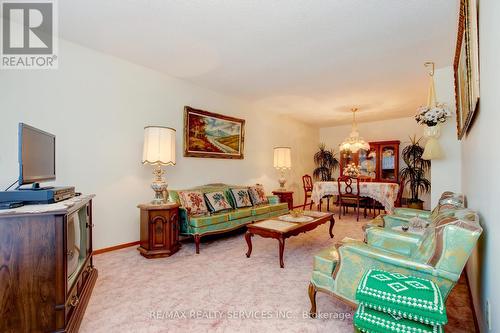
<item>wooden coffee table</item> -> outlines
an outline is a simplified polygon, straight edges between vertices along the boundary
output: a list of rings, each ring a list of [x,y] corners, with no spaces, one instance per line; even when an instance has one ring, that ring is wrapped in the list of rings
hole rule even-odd
[[[333,237],[332,231],[335,221],[332,212],[305,211],[304,215],[312,217],[314,220],[307,222],[291,222],[280,220],[279,218],[275,218],[253,223],[247,225],[247,230],[245,237],[248,247],[246,255],[249,259],[252,251],[252,245],[251,236],[258,235],[265,238],[274,238],[278,240],[279,244],[279,257],[280,267],[284,269],[284,263],[283,258],[285,243],[285,239],[294,236],[313,230],[320,225],[330,221],[329,234],[332,239]]]

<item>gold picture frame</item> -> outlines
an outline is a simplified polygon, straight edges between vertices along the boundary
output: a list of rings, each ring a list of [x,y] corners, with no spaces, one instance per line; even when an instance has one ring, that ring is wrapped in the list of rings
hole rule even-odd
[[[479,76],[478,33],[477,4],[476,0],[461,0],[457,39],[454,63],[455,94],[456,104],[457,137],[461,140],[470,127],[479,102]]]
[[[184,156],[189,157],[211,158],[234,159],[244,159],[244,153],[245,120],[206,111],[186,106],[184,108]]]

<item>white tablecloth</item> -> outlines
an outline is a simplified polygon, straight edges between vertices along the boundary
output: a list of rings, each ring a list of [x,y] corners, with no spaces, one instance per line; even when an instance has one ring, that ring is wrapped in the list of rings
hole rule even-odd
[[[396,183],[365,182],[364,182],[360,182],[360,196],[371,198],[379,202],[384,206],[388,214],[392,213],[399,189],[399,185]],[[328,182],[317,182],[313,184],[312,199],[314,203],[319,204],[321,198],[328,195],[338,195],[338,186],[337,181],[330,181]],[[353,189],[356,190],[356,186],[353,182]]]

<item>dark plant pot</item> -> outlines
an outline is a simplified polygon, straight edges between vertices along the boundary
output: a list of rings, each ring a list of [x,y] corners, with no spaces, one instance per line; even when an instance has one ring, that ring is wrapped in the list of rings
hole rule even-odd
[[[423,210],[423,201],[409,201],[407,202],[408,208]]]

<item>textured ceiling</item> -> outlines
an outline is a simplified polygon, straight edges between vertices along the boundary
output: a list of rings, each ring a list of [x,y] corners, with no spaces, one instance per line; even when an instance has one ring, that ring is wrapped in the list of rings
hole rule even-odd
[[[435,61],[437,68],[452,65],[459,0],[210,0],[65,0],[59,2],[60,33],[62,38],[192,82],[196,84],[228,95],[247,100],[258,108],[287,115],[318,126],[329,126],[351,122],[350,107],[360,107],[359,121],[399,117],[413,114],[416,107],[426,101],[427,78],[423,63],[430,60]]]

